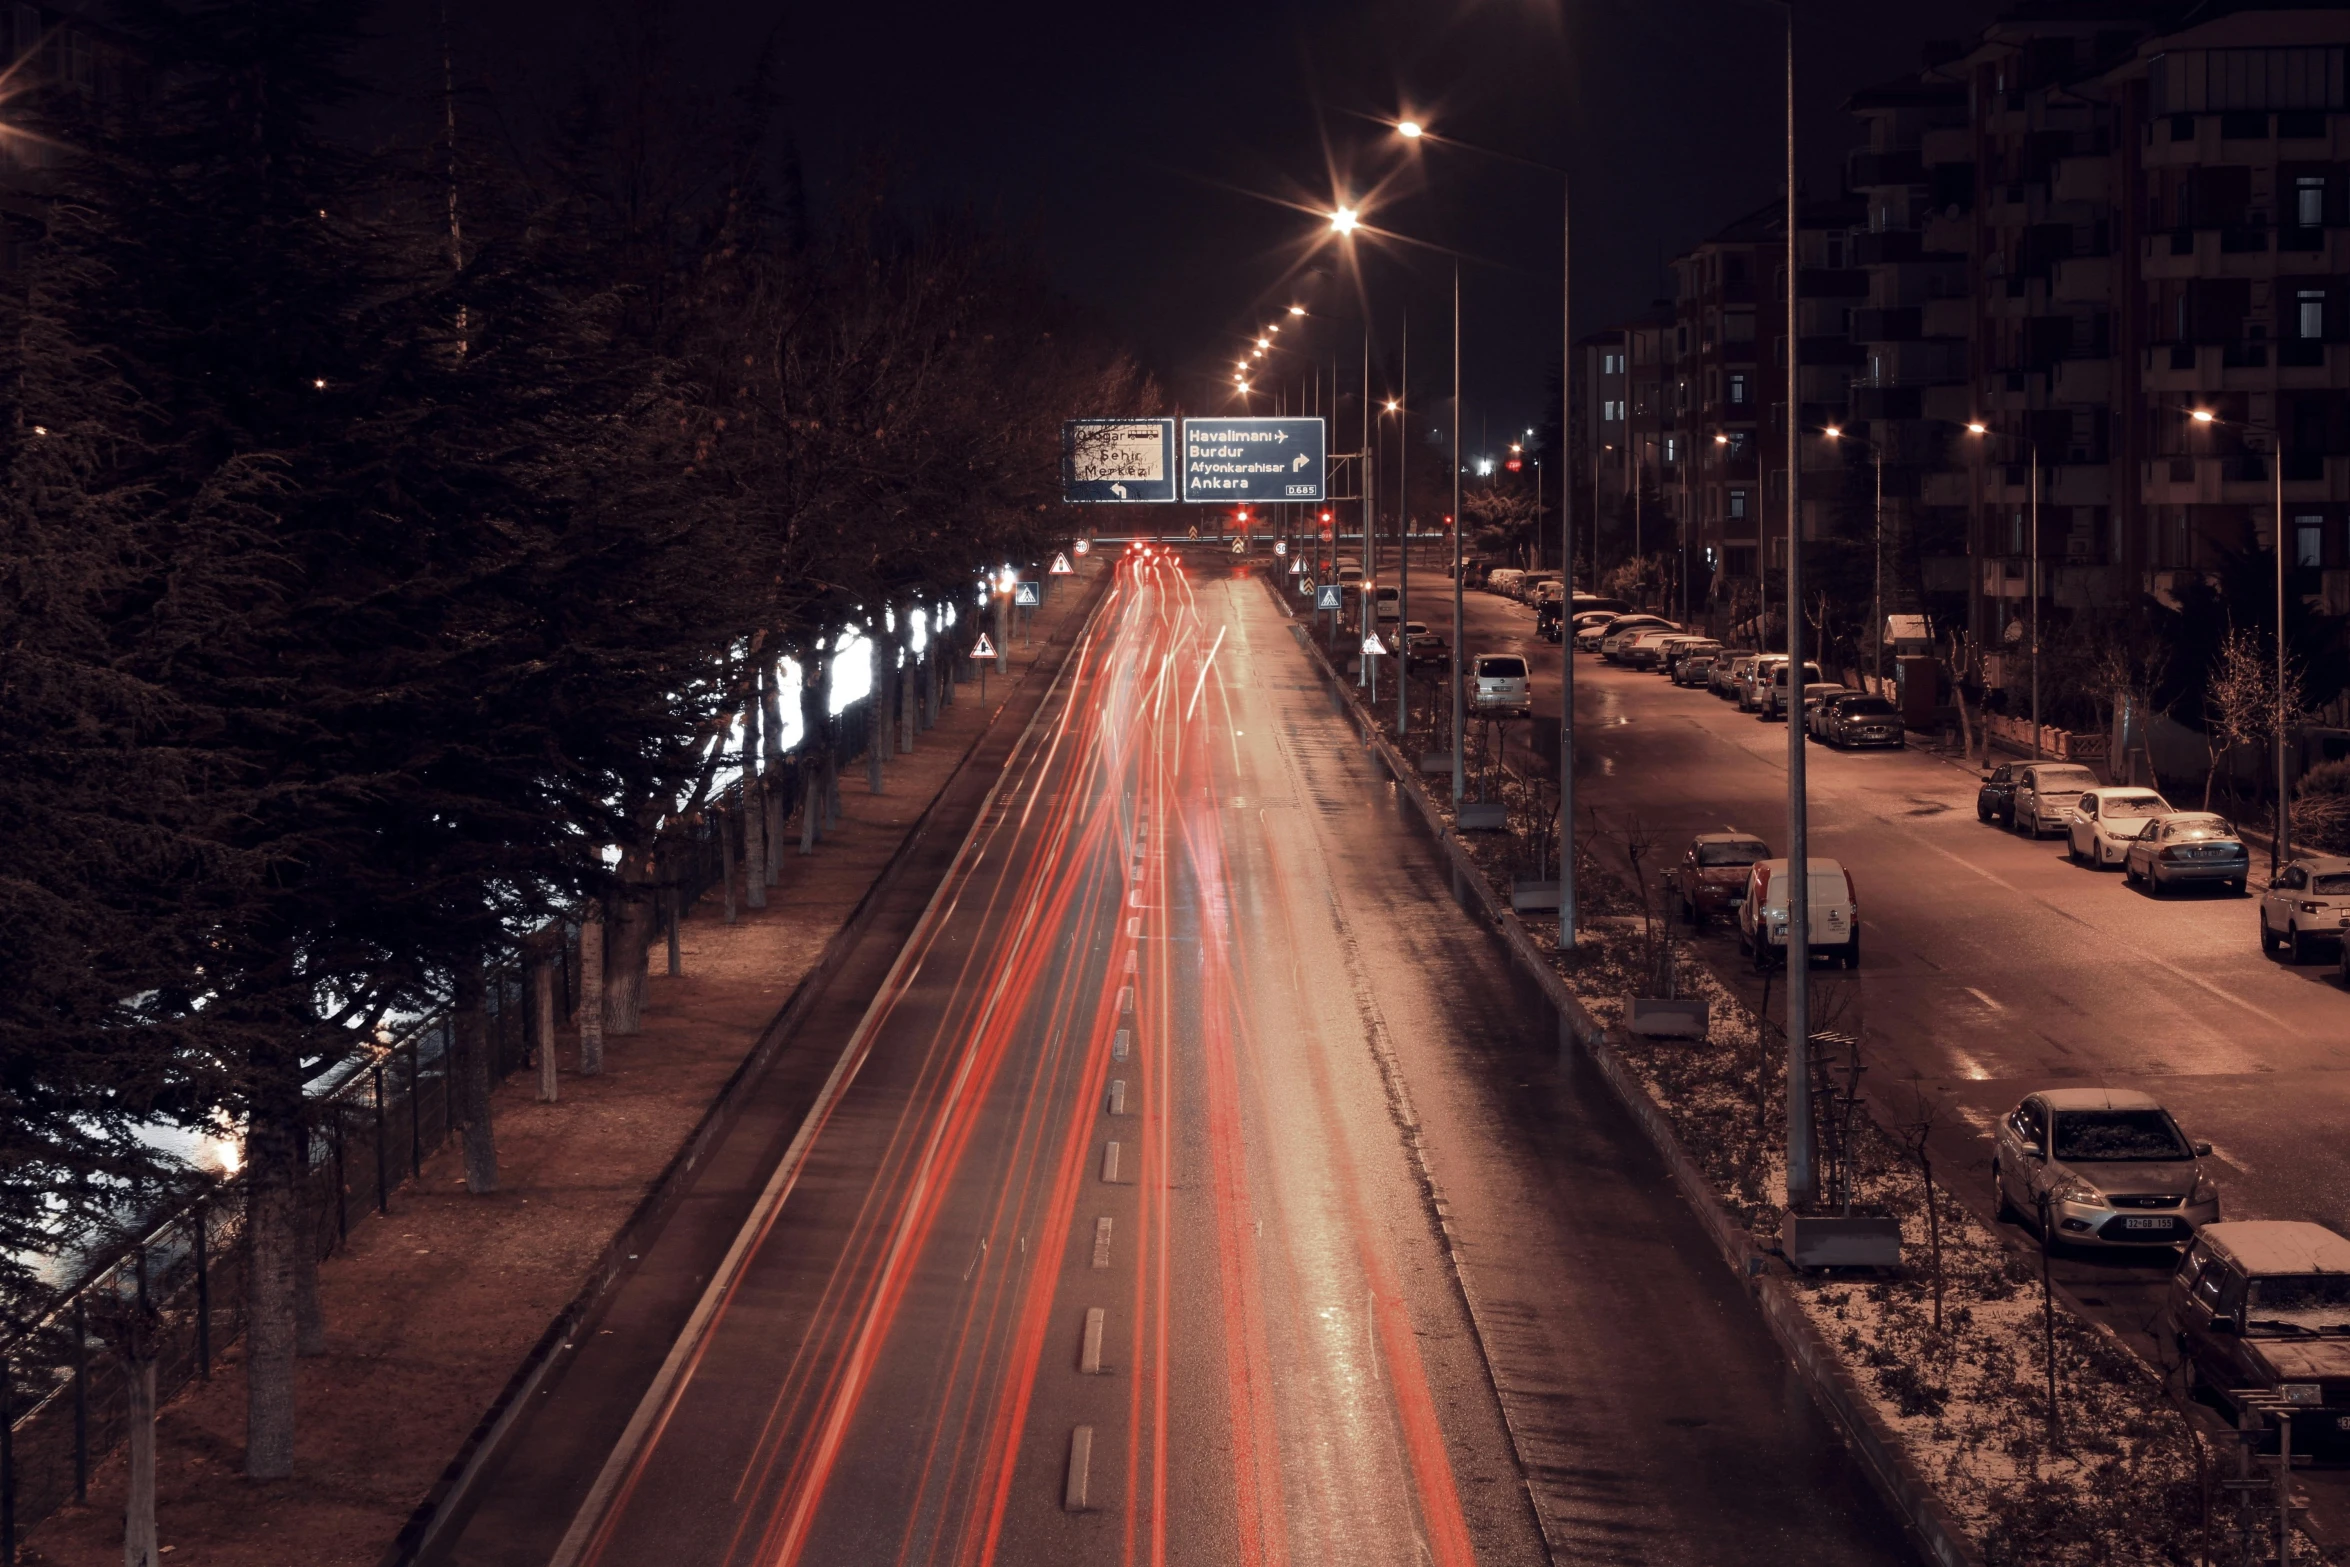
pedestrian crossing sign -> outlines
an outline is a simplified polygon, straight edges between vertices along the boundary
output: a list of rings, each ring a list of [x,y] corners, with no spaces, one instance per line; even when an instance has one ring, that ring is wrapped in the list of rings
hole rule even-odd
[[[1315,589],[1316,597],[1316,611],[1339,611],[1343,609],[1343,590],[1340,584],[1324,584]]]
[[[1014,603],[1016,607],[1035,607],[1041,604],[1041,585],[1031,581],[1020,581],[1015,584]]]
[[[997,654],[988,635],[983,631],[979,636],[969,655],[972,659],[991,660],[996,658]]]

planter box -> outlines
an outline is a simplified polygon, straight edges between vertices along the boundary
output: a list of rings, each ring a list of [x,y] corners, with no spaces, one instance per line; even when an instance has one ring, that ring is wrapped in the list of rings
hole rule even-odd
[[[1558,911],[1561,903],[1560,884],[1554,880],[1534,880],[1521,878],[1513,880],[1511,892],[1511,908],[1516,912]]]
[[[1451,752],[1425,752],[1418,757],[1418,767],[1423,774],[1450,773],[1453,760]]]
[[[1458,806],[1457,827],[1463,831],[1487,831],[1504,830],[1507,826],[1507,806],[1501,802],[1464,801]]]
[[[1704,998],[1633,998],[1628,1001],[1625,1025],[1628,1031],[1636,1035],[1659,1038],[1702,1039],[1707,1036],[1710,1019],[1709,1003]]]
[[[1798,1269],[1830,1267],[1899,1267],[1901,1259],[1900,1221],[1892,1217],[1787,1216],[1783,1250],[1790,1264]]]

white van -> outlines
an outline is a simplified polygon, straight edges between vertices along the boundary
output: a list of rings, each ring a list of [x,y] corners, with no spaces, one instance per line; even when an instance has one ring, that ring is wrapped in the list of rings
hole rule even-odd
[[[1808,945],[1813,956],[1840,960],[1846,968],[1857,969],[1861,956],[1856,897],[1850,876],[1838,860],[1813,856],[1807,860]],[[1789,861],[1783,858],[1757,862],[1750,870],[1746,893],[1738,914],[1740,947],[1760,963],[1783,957],[1787,941]]]
[[[1472,707],[1481,712],[1523,714],[1530,709],[1530,678],[1526,659],[1516,654],[1482,654],[1475,657],[1473,668],[1474,679],[1471,699]]]
[[[1513,591],[1516,584],[1525,574],[1522,568],[1495,568],[1487,574],[1484,584],[1486,591],[1503,596],[1514,596]]]

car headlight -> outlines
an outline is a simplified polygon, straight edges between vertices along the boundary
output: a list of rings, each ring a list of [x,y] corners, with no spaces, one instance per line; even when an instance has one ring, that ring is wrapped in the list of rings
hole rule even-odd
[[[2206,1172],[2198,1170],[2194,1180],[2188,1200],[2190,1206],[2199,1206],[2217,1201],[2219,1193],[2217,1185]]]
[[[2095,1206],[2102,1206],[2105,1200],[2102,1193],[2078,1178],[2068,1176],[2057,1183],[2051,1190],[2050,1197],[2053,1202]]]

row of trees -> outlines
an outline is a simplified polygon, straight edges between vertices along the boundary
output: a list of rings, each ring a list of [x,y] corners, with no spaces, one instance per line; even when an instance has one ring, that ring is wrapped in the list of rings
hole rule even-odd
[[[614,971],[641,964],[652,921],[627,919],[662,832],[705,802],[764,671],[893,606],[963,594],[985,562],[1029,558],[1068,526],[1054,503],[1061,418],[1154,404],[1132,364],[1076,330],[1027,262],[969,222],[904,218],[876,187],[819,211],[773,148],[762,64],[728,114],[697,114],[665,74],[656,27],[627,24],[537,134],[471,137],[455,100],[433,105],[432,134],[363,156],[321,126],[368,87],[349,73],[358,18],[337,0],[195,0],[138,7],[125,35],[143,87],[53,131],[73,149],[0,315],[0,1225],[0,1253],[51,1251],[60,1226],[177,1179],[134,1134],[159,1121],[240,1129],[249,1210],[249,1474],[290,1472],[304,1086],[390,1013],[449,1003],[478,1030],[484,967],[579,899],[620,904]]]

